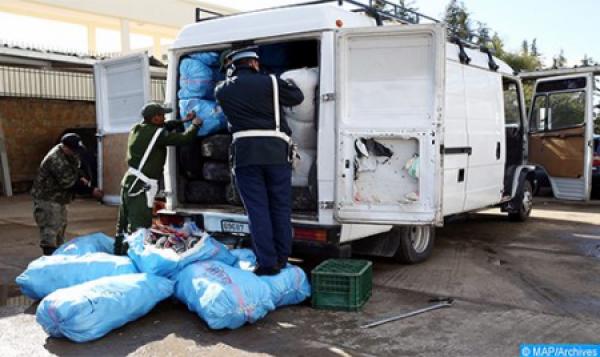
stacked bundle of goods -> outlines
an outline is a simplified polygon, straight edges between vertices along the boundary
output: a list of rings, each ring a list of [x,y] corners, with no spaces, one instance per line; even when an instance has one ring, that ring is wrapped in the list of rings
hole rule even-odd
[[[180,61],[179,76],[179,82],[180,88],[178,92],[180,116],[183,119],[190,111],[195,111],[204,121],[204,122],[197,135],[202,137],[222,131],[226,129],[227,123],[226,119],[221,109],[217,104],[214,97],[214,92],[215,86],[221,75],[218,66],[219,54],[215,52],[194,53]],[[185,125],[192,125],[189,122]]]
[[[188,56],[181,61],[179,71],[180,77],[179,81],[180,87],[178,94],[179,101],[180,117],[185,117],[190,111],[194,111],[204,122],[198,133],[199,138],[192,145],[182,148],[180,156],[180,165],[186,178],[190,180],[186,186],[185,198],[188,203],[209,204],[221,204],[227,202],[226,195],[230,181],[230,172],[228,162],[228,152],[232,137],[226,133],[227,125],[227,120],[220,107],[216,102],[214,96],[214,90],[217,82],[223,79],[218,67],[219,54],[215,52],[200,52]]]
[[[112,239],[100,233],[75,239],[60,247],[53,256],[42,257],[32,262],[16,280],[24,294],[33,299],[41,299],[36,312],[36,320],[48,334],[54,337],[65,337],[77,342],[85,342],[97,339],[113,330],[150,312],[155,305],[173,294],[195,312],[213,329],[229,328],[233,329],[258,320],[277,307],[300,303],[310,296],[310,286],[305,273],[299,268],[289,264],[277,276],[259,277],[252,273],[257,257],[248,249],[237,249],[232,251],[190,222],[186,222],[182,227],[155,226],[150,229],[141,229],[126,238],[130,246],[127,257],[112,255],[108,250],[115,244]]]
[[[315,126],[317,113],[316,106],[316,98],[317,86],[319,82],[319,73],[317,68],[302,68],[285,72],[281,75],[281,79],[293,81],[301,90],[304,96],[304,100],[300,105],[289,108],[284,108],[285,117],[289,126],[292,131],[292,138],[294,142],[298,147],[298,155],[299,159],[292,176],[293,196],[293,208],[299,210],[307,210],[314,209],[316,197],[316,168],[317,138],[317,131]]]

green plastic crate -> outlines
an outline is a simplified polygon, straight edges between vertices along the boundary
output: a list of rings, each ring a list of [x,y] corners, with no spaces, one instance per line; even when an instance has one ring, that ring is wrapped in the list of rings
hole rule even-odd
[[[330,259],[323,262],[312,270],[312,306],[321,309],[329,309],[355,311],[359,310],[366,302],[370,298],[372,291],[372,262],[365,260],[339,259]]]

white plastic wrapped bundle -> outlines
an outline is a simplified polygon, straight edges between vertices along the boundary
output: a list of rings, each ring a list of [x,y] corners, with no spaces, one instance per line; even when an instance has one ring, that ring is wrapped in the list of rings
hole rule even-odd
[[[309,173],[316,156],[316,150],[307,150],[300,148],[297,153],[300,158],[298,162],[292,172],[292,186],[297,187],[307,187],[309,183]]]
[[[288,124],[292,132],[292,140],[299,148],[311,150],[315,150],[317,147],[317,132],[313,122],[304,122],[292,120],[287,119]]]
[[[315,100],[316,90],[319,79],[319,72],[317,68],[302,68],[288,71],[282,74],[281,78],[285,80],[292,80],[300,89],[304,96],[304,100],[300,105],[289,108],[283,108],[288,122],[292,121],[309,122],[314,123],[315,115]]]

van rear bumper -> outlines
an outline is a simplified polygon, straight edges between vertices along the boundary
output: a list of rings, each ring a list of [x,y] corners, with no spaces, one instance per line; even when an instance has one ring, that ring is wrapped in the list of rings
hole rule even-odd
[[[162,209],[158,213],[161,219],[166,218],[165,224],[171,223],[182,224],[184,219],[191,219],[202,229],[227,243],[236,244],[244,240],[249,243],[250,235],[247,216],[239,213],[211,212],[176,212]],[[293,233],[293,254],[316,256],[350,256],[350,244],[340,245],[341,225],[322,225],[317,222],[301,221],[292,219]]]

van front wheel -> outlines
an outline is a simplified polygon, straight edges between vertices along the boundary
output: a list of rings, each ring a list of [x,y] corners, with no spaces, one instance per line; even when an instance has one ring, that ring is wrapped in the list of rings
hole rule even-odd
[[[421,262],[429,258],[433,249],[435,237],[435,226],[403,226],[398,228],[398,232],[400,243],[394,258],[398,262],[406,264],[413,264]]]
[[[522,191],[520,195],[519,194],[520,201],[516,203],[518,206],[518,210],[508,213],[509,220],[515,222],[522,222],[526,221],[529,217],[531,213],[533,205],[533,191],[531,182],[528,180],[526,180],[523,185]]]

